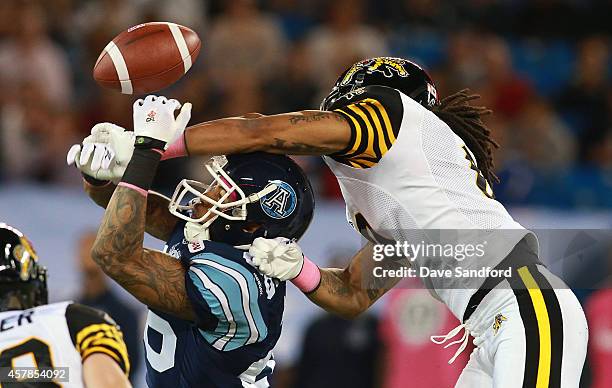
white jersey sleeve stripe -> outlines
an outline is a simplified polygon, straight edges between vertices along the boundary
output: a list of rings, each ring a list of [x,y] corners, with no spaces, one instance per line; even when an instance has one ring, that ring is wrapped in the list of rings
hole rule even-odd
[[[218,285],[211,281],[209,277],[201,270],[195,267],[191,267],[190,269],[200,280],[203,284],[218,300],[229,325],[228,331],[224,336],[213,342],[212,346],[219,350],[223,350],[224,346],[234,337],[236,330],[236,324],[230,308],[228,300],[224,292]]]
[[[259,333],[250,306],[250,295],[247,281],[242,274],[235,270],[211,260],[203,259],[197,259],[192,261],[194,263],[206,265],[216,269],[226,274],[237,282],[241,291],[242,305],[248,324],[250,331],[250,335],[246,343],[247,344],[255,343],[259,338]]]

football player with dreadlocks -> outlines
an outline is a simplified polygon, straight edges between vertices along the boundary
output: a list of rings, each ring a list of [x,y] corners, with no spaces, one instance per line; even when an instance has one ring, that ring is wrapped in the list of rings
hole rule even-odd
[[[445,303],[462,324],[446,336],[431,339],[442,344],[465,329],[460,344],[457,355],[464,350],[471,334],[476,347],[456,387],[577,387],[585,358],[588,332],[583,311],[575,295],[539,261],[537,237],[514,220],[494,197],[490,184],[496,177],[493,171],[492,149],[497,146],[482,119],[490,110],[470,104],[479,97],[465,89],[440,100],[434,82],[421,67],[403,58],[379,57],[356,62],[340,76],[318,111],[309,110],[265,116],[253,114],[205,122],[188,128],[164,153],[164,158],[192,155],[215,155],[262,151],[285,154],[321,155],[337,178],[345,201],[349,223],[369,241],[345,269],[319,268],[304,256],[296,243],[281,239],[256,238],[250,249],[254,263],[263,274],[283,280],[291,280],[315,303],[329,311],[348,317],[354,317],[369,308],[397,279],[383,285],[362,279],[372,279],[373,251],[378,243],[409,242],[488,242],[486,253],[481,258],[461,261],[452,257],[411,257],[411,265],[419,270],[454,270],[460,267],[475,270],[486,268],[511,269],[511,276],[471,278],[449,277],[429,277],[422,279],[434,295]],[[98,158],[112,168],[122,169],[132,150],[109,155],[101,146]]]
[[[13,367],[13,377],[6,372],[2,377],[2,383],[8,386],[39,386],[31,382],[17,380],[18,368],[37,368],[40,374],[62,378],[61,383],[49,380],[42,386],[57,387],[131,387],[127,377],[130,366],[126,347],[120,329],[108,315],[100,311],[76,303],[66,302],[47,304],[47,270],[38,263],[38,257],[29,240],[19,230],[0,222],[0,367]],[[68,369],[53,369],[61,367]]]
[[[180,181],[171,200],[149,191],[166,143],[183,131],[189,116],[189,104],[185,105],[175,120],[174,114],[178,101],[151,96],[134,103],[134,132],[125,132],[121,128],[104,124],[95,128],[92,135],[85,140],[83,150],[78,146],[70,153],[69,164],[75,162],[84,175],[85,189],[95,202],[106,209],[91,256],[108,275],[149,308],[144,338],[146,355],[147,382],[150,387],[195,386],[226,388],[266,388],[275,364],[271,351],[280,337],[285,293],[285,282],[260,274],[250,260],[247,250],[255,238],[283,236],[298,240],[308,227],[314,211],[314,197],[308,180],[298,165],[285,155],[258,153],[214,157],[205,167],[213,179],[211,184],[188,180]],[[120,149],[104,141],[117,135],[135,148],[126,168],[108,169],[98,168],[105,158],[97,159],[95,151],[115,152]],[[143,247],[144,231],[166,242],[163,252]],[[116,185],[100,178],[118,181]]]

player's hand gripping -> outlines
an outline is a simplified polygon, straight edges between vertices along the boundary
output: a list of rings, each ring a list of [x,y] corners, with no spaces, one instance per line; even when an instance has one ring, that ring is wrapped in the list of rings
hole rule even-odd
[[[255,239],[250,247],[249,252],[252,257],[252,263],[262,274],[285,281],[291,280],[297,277],[300,273],[304,264],[304,256],[301,249],[297,243],[286,238],[280,237],[273,239],[260,238]]]
[[[68,165],[75,164],[78,169],[83,173],[98,180],[107,181],[112,181],[116,184],[121,179],[132,156],[134,148],[134,132],[125,131],[123,128],[111,123],[98,123],[92,129],[90,135],[85,138],[81,144],[76,144],[71,147],[67,155],[67,161]]]
[[[181,135],[186,127],[191,117],[191,103],[185,103],[175,119],[174,112],[182,106],[177,100],[173,99],[168,100],[166,97],[150,95],[143,99],[138,99],[133,105],[134,132],[136,137],[136,142],[144,143],[150,139],[163,143],[164,149]]]

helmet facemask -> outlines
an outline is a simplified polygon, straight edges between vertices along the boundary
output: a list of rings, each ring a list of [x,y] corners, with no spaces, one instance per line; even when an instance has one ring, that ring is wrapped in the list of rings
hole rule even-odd
[[[29,309],[38,306],[48,304],[48,299],[46,279],[46,269],[37,266],[37,277],[33,278],[26,282],[20,281],[14,281],[10,282],[2,281],[0,285],[0,294],[2,297],[0,300],[0,312],[4,311]]]
[[[247,205],[257,201],[278,188],[273,183],[256,193],[246,196],[242,190],[223,168],[228,162],[226,156],[213,156],[204,166],[213,179],[211,183],[207,184],[193,180],[183,179],[177,186],[169,204],[169,210],[172,215],[186,221],[185,230],[185,238],[191,242],[209,239],[209,227],[219,217],[232,221],[247,220]],[[194,218],[193,214],[196,204],[205,203],[210,205],[206,213],[200,217]],[[221,195],[218,199],[205,195],[217,187],[221,187]],[[186,206],[181,204],[188,195],[193,197]]]

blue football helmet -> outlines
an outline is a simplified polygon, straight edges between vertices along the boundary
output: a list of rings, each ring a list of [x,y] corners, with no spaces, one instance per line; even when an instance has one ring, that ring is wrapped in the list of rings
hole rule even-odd
[[[189,241],[209,240],[227,243],[239,247],[250,245],[255,238],[260,237],[270,238],[281,237],[298,240],[306,230],[312,219],[315,202],[312,188],[303,170],[290,157],[260,152],[214,157],[204,166],[214,179],[210,184],[184,179],[179,183],[170,202],[169,209],[172,214],[186,221],[185,236]],[[194,206],[198,203],[206,203],[209,207],[205,215],[196,218],[192,216]],[[216,186],[223,188],[219,198],[211,198],[207,193]],[[181,205],[189,195],[194,198],[186,205]]]

